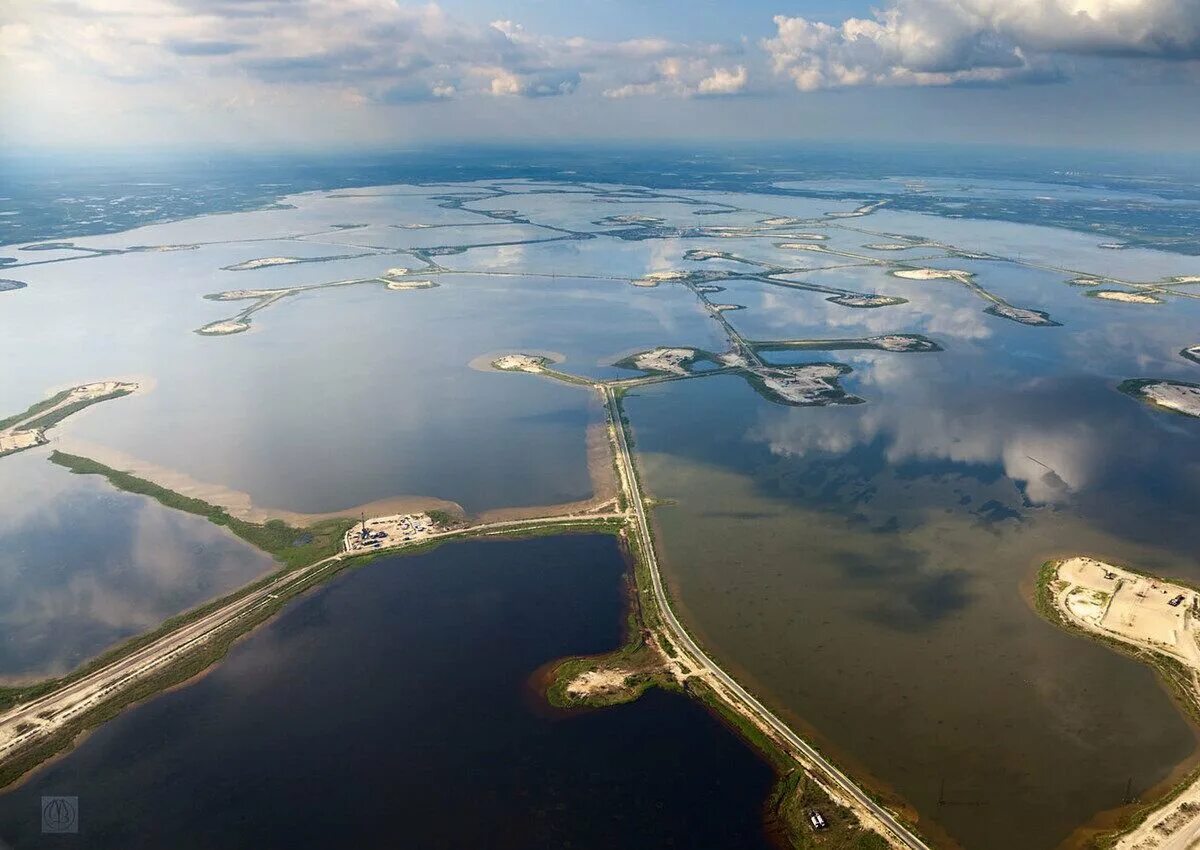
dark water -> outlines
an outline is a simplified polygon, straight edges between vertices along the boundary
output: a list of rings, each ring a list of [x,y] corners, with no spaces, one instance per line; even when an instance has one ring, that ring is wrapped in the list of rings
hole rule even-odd
[[[655,691],[627,706],[551,719],[527,682],[535,668],[562,654],[601,652],[619,643],[624,563],[613,537],[577,536],[515,542],[465,542],[413,557],[381,560],[306,597],[234,649],[227,661],[190,687],[158,697],[99,729],[72,754],[35,774],[25,785],[0,798],[0,837],[18,847],[158,848],[495,847],[765,847],[760,815],[773,771],[705,710],[683,697]],[[78,838],[39,835],[39,797],[44,794],[79,795],[82,830]]]
[[[116,491],[98,476],[78,476],[46,461],[47,449],[35,449],[4,458],[0,466],[0,678],[27,679],[68,671],[118,641],[156,626],[162,620],[210,598],[226,593],[273,568],[272,559],[205,519],[166,508],[146,497]]]

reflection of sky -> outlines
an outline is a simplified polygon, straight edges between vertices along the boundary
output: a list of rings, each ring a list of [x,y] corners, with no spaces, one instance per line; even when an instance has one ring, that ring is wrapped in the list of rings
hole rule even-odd
[[[1084,373],[1113,381],[1149,373],[1188,379],[1194,367],[1176,356],[1193,338],[1195,304],[1178,298],[1152,309],[1096,301],[1064,282],[1064,274],[998,262],[935,258],[929,264],[975,270],[980,284],[1017,306],[1044,309],[1065,328],[1029,328],[983,312],[988,303],[953,281],[907,281],[845,258],[774,247],[780,238],[594,239],[476,248],[437,259],[448,269],[506,273],[496,277],[443,275],[438,289],[400,294],[368,286],[304,293],[259,312],[250,333],[221,339],[197,338],[191,330],[248,306],[202,300],[201,295],[226,289],[293,286],[375,275],[394,265],[418,267],[415,257],[386,254],[241,272],[221,271],[221,266],[270,255],[316,257],[345,252],[360,238],[388,237],[387,244],[477,242],[553,231],[495,223],[465,210],[444,209],[438,194],[480,199],[491,184],[393,187],[289,196],[291,208],[205,217],[79,241],[105,247],[227,239],[257,240],[169,253],[144,253],[27,267],[19,275],[32,285],[8,301],[0,354],[14,358],[35,347],[44,353],[36,368],[0,374],[5,397],[34,400],[52,386],[121,375],[154,377],[155,392],[90,411],[63,429],[203,480],[243,489],[269,505],[324,511],[401,493],[440,495],[478,508],[576,498],[587,490],[578,426],[587,419],[586,399],[575,391],[513,376],[486,375],[465,366],[476,355],[503,349],[550,350],[566,355],[565,369],[598,377],[619,374],[606,365],[633,351],[664,344],[724,348],[720,331],[682,287],[668,284],[644,290],[595,278],[636,278],[653,271],[752,267],[682,259],[690,248],[731,251],[748,258],[820,267],[795,279],[838,288],[903,296],[909,303],[875,310],[831,304],[824,295],[735,280],[715,300],[748,307],[727,317],[750,338],[853,337],[896,332],[925,333],[948,349],[919,365],[946,381],[971,381],[976,371],[1021,381]],[[847,228],[902,232],[989,250],[1106,270],[1116,259],[1179,272],[1192,259],[1153,251],[1105,252],[1094,237],[1042,227],[950,220],[887,210],[822,228],[830,245],[857,250],[876,237]],[[616,214],[655,214],[675,224],[703,224],[850,209],[857,203],[691,190],[682,196],[749,205],[754,211],[703,217],[679,200],[587,194],[575,191],[471,200],[481,208],[519,208],[539,223],[563,227]],[[869,385],[886,368],[919,368],[902,357],[883,357],[846,380],[870,402],[885,404],[884,384]],[[335,224],[372,225],[299,242],[284,239]],[[419,223],[488,225],[407,231],[391,225]],[[337,453],[312,451],[336,434]],[[518,181],[505,184],[516,192],[545,187]],[[530,454],[548,459],[531,471]],[[1023,191],[1029,187],[996,185],[997,191]],[[797,355],[772,354],[781,363]]]
[[[1196,274],[1200,263],[1195,257],[1138,248],[1115,250],[1100,248],[1100,244],[1111,240],[1096,236],[1053,228],[1007,222],[964,219],[936,218],[916,213],[892,212],[885,207],[868,218],[858,220],[859,226],[881,232],[931,236],[965,250],[1024,260],[1077,271],[1106,274],[1133,281],[1155,281],[1171,275]]]
[[[1194,422],[1156,412],[1115,391],[1109,382],[1076,372],[1032,376],[1000,364],[990,369],[985,355],[953,354],[892,355],[875,352],[843,352],[833,356],[856,369],[846,387],[869,402],[827,417],[762,405],[746,436],[799,469],[816,462],[827,464],[840,455],[859,470],[925,469],[930,474],[978,474],[992,468],[1014,481],[1031,504],[1068,506],[1104,525],[1134,538],[1169,533],[1176,545],[1186,546],[1195,536],[1189,528],[1190,509],[1200,497],[1200,430]],[[950,499],[949,492],[933,499]],[[863,484],[872,477],[864,471]]]
[[[0,465],[0,633],[0,677],[41,675],[70,669],[118,640],[137,633],[190,606],[239,586],[269,567],[270,559],[205,520],[164,508],[146,498],[119,493],[95,477],[76,476],[46,462],[44,449],[4,458]]]

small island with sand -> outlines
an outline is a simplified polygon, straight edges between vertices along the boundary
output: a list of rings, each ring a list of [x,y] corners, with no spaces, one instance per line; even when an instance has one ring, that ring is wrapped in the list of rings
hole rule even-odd
[[[1120,290],[1109,290],[1090,290],[1084,294],[1102,300],[1133,304],[1162,304],[1163,300],[1153,295],[1143,292],[1132,292]]]
[[[1122,392],[1156,407],[1186,416],[1200,417],[1200,384],[1166,379],[1129,379],[1121,383],[1117,388]]]
[[[97,403],[131,394],[139,388],[136,383],[111,380],[81,385],[65,390],[32,405],[24,411],[0,421],[0,457],[48,443],[45,432],[69,416]]]
[[[1035,601],[1038,611],[1056,625],[1089,637],[1153,667],[1182,704],[1193,723],[1200,723],[1200,595],[1195,588],[1181,582],[1164,580],[1090,557],[1076,556],[1044,563],[1038,578]],[[1200,771],[1195,771],[1161,803],[1137,807],[1119,823],[1117,833],[1105,836],[1102,846],[1122,850],[1191,850],[1200,834]]]
[[[767,341],[747,341],[755,351],[818,350],[827,351],[865,349],[872,349],[897,353],[914,352],[936,352],[944,349],[936,342],[920,334],[901,334],[897,333],[863,338],[775,340]]]

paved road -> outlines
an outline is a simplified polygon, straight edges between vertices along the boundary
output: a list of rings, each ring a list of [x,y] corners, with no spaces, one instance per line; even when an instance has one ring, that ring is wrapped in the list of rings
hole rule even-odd
[[[37,740],[54,732],[66,722],[116,696],[122,691],[179,659],[238,622],[273,604],[278,596],[312,586],[351,555],[339,554],[290,572],[210,613],[193,621],[116,661],[43,697],[19,705],[0,715],[0,762]],[[497,522],[457,529],[426,537],[417,543],[466,535],[483,535],[517,529],[529,529],[603,519],[624,518],[625,514],[606,512]],[[358,554],[385,554],[394,549],[388,548]],[[394,551],[402,551],[404,547],[395,547]]]
[[[845,794],[878,819],[902,845],[913,850],[930,850],[929,846],[889,812],[873,800],[852,780],[800,737],[725,672],[700,649],[673,613],[662,580],[645,513],[640,484],[637,478],[612,389],[604,387],[606,400],[614,420],[619,461],[633,491],[629,496],[629,502],[634,511],[641,549],[645,554],[659,611],[673,638],[692,658],[698,667],[702,667],[743,703],[743,707],[765,723],[809,760],[820,767]]]

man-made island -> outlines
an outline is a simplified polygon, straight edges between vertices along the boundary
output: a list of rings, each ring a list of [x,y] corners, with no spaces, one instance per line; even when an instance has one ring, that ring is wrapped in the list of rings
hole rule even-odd
[[[1200,594],[1189,585],[1167,581],[1083,555],[1047,563],[1042,569],[1037,588],[1037,608],[1053,622],[1099,640],[1153,666],[1174,693],[1181,699],[1193,721],[1200,723]],[[1110,845],[1115,850],[1188,850],[1200,843],[1200,772],[1195,772],[1158,809],[1137,811],[1123,827],[1127,831]]]
[[[0,421],[0,457],[47,443],[45,432],[69,416],[93,404],[127,395],[138,389],[137,383],[116,381],[104,381],[77,386],[60,392],[41,402],[35,403],[21,413]]]
[[[1162,379],[1131,379],[1122,382],[1118,388],[1121,392],[1140,399],[1153,406],[1191,417],[1200,417],[1200,384]]]
[[[675,616],[660,572],[643,494],[617,387],[570,376],[573,382],[599,393],[604,402],[609,445],[620,488],[619,497],[585,511],[504,521],[473,521],[437,512],[369,518],[328,520],[303,529],[276,520],[259,525],[237,519],[224,510],[82,457],[57,454],[51,459],[79,474],[100,474],[121,489],[150,496],[170,507],[204,516],[277,557],[280,570],[234,593],[166,622],[158,629],[129,641],[64,677],[0,690],[0,786],[13,781],[55,753],[70,747],[81,733],[114,716],[126,706],[194,676],[223,657],[235,639],[269,618],[292,598],[350,565],[377,556],[384,548],[418,552],[447,540],[500,535],[525,535],[588,530],[619,534],[631,555],[633,583],[630,644],[616,653],[614,664],[588,659],[564,661],[547,697],[573,706],[631,698],[651,684],[681,688],[715,710],[771,761],[781,779],[769,806],[781,823],[807,839],[805,818],[797,815],[818,802],[848,846],[929,849],[927,844],[908,826],[790,728],[711,659]],[[493,361],[494,368],[553,375],[549,358],[507,354]]]

